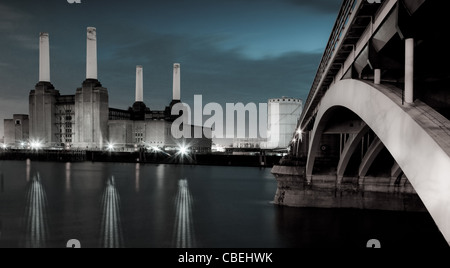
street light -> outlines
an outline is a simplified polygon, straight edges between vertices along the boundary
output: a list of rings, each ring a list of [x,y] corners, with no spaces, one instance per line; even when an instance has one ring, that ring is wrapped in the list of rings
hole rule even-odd
[[[180,145],[182,146],[179,146],[178,151],[178,153],[182,155],[183,156],[188,154],[189,152],[188,148],[184,145]]]
[[[156,146],[152,146],[151,149],[155,152],[159,152],[162,150]]]
[[[114,144],[110,143],[108,143],[107,148],[109,151],[115,150],[114,149]]]
[[[297,133],[301,142],[302,142],[302,138],[303,132],[301,129],[298,129],[296,133]]]
[[[32,141],[31,140],[30,145],[32,149],[39,150],[42,146],[42,144],[38,141]]]

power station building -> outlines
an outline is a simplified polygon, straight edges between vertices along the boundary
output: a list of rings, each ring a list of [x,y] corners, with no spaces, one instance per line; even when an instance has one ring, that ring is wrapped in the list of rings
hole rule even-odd
[[[40,143],[44,147],[57,147],[93,150],[109,148],[113,147],[118,150],[135,147],[174,148],[182,145],[189,147],[192,152],[210,152],[213,140],[204,135],[209,133],[210,129],[205,129],[201,126],[190,126],[192,134],[198,128],[202,128],[203,138],[188,138],[175,139],[171,130],[172,122],[181,115],[172,115],[172,106],[181,102],[180,77],[180,64],[174,64],[173,87],[173,98],[170,104],[162,111],[151,110],[143,101],[143,66],[136,66],[136,98],[132,107],[125,109],[110,108],[108,90],[98,81],[97,64],[97,39],[96,28],[87,27],[86,79],[73,95],[63,95],[52,85],[50,77],[50,62],[49,33],[40,33],[39,72],[39,81],[29,95],[29,116],[15,115],[13,120],[5,120],[5,142],[6,146],[19,147],[20,142]],[[22,135],[18,135],[18,128],[23,128]]]

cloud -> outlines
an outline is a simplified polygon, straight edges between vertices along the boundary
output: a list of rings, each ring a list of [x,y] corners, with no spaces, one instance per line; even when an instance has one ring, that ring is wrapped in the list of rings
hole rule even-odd
[[[318,11],[325,13],[335,13],[337,14],[342,3],[342,1],[338,0],[286,0],[289,2],[293,4],[298,6],[311,8]]]
[[[23,48],[28,49],[34,50],[39,49],[35,38],[32,37],[23,31],[23,27],[29,23],[31,23],[33,17],[27,13],[14,7],[6,5],[3,2],[0,6],[0,34],[2,34],[3,40],[11,42]]]
[[[35,34],[35,36],[33,36],[25,34],[14,34],[10,36],[11,41],[12,41],[16,44],[20,45],[22,48],[32,50],[39,50],[39,43],[37,38]]]
[[[21,23],[25,20],[30,20],[31,16],[17,9],[7,5],[3,3],[0,3],[0,31],[7,30],[15,29],[19,27],[20,23]]]

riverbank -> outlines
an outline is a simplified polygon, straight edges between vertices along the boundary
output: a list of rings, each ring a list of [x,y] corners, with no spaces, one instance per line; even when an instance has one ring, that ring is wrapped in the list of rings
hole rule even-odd
[[[257,167],[272,167],[280,162],[281,156],[256,154],[252,155],[237,155],[217,153],[177,154],[170,154],[163,152],[151,152],[141,151],[125,152],[103,151],[62,150],[8,150],[0,152],[0,160],[24,160],[41,161],[64,162],[82,162],[86,161],[99,162],[113,162],[136,163],[167,164],[205,165],[218,166],[234,166]]]

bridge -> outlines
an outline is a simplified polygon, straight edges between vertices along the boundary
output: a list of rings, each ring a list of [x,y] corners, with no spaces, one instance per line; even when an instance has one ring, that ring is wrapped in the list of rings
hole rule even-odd
[[[446,17],[448,12],[446,1],[419,0],[386,0],[378,1],[356,0],[344,0],[312,85],[290,147],[290,153],[272,172],[277,176],[278,188],[274,203],[290,206],[347,207],[401,210],[418,210],[422,207],[428,211],[445,238],[450,245],[450,64],[450,55],[445,37],[450,23]]]

